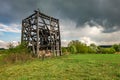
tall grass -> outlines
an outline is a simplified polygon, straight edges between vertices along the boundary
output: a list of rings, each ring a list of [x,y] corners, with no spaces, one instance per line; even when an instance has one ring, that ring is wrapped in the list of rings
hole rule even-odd
[[[28,60],[32,60],[33,58],[32,54],[31,54],[29,49],[28,49],[24,43],[21,44],[13,48],[10,48],[1,52],[3,53],[4,53],[4,54],[1,59],[1,62],[5,64],[19,62],[24,62]]]

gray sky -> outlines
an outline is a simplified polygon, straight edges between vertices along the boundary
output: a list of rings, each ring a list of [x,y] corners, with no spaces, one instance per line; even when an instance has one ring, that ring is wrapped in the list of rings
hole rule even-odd
[[[92,43],[101,44],[111,44],[118,43],[120,42],[120,38],[118,37],[120,32],[120,0],[0,0],[0,43],[14,41],[20,41],[20,34],[21,24],[21,20],[32,14],[34,10],[39,8],[41,11],[42,12],[46,14],[54,17],[60,19],[61,33],[62,41],[62,45],[64,45],[64,46],[71,40],[79,40],[88,44]],[[8,37],[3,37],[6,36]]]

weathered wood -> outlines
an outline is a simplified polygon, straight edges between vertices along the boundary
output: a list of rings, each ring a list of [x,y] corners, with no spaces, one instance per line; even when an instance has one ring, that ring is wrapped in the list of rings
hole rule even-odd
[[[39,23],[38,19],[39,17],[39,13],[38,11],[36,15],[37,17],[37,23],[36,28],[37,26],[36,30],[37,28],[37,55],[39,52],[39,46],[40,48],[39,41],[39,28],[38,21]]]
[[[59,43],[58,47],[59,45],[59,49],[60,57],[62,55],[61,48],[61,37],[59,36]],[[58,22],[58,32],[59,34],[57,34],[60,35],[60,32],[59,21]]]
[[[22,32],[21,37],[21,42],[23,42],[23,41],[27,43],[31,44],[33,49],[32,49],[34,53],[38,54],[39,50],[49,50],[53,52],[57,55],[59,55],[57,54],[61,55],[61,42],[60,35],[59,20],[52,17],[46,15],[42,13],[38,10],[36,10],[35,13],[26,18],[27,19],[22,20],[22,29],[21,34]]]
[[[21,34],[21,43],[23,40],[23,36],[24,28],[23,30],[24,25],[22,24],[24,24],[22,19],[22,23]]]

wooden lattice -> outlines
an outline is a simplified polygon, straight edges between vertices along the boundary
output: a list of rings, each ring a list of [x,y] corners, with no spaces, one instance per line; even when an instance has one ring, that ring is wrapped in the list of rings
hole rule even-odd
[[[40,51],[38,50],[49,50],[53,53],[57,55],[61,55],[61,40],[60,35],[59,20],[52,17],[46,15],[42,13],[38,10],[37,10],[33,13],[35,14],[30,15],[30,16],[23,20],[22,21],[22,29],[21,42],[25,42],[29,45],[27,46],[31,46],[32,48],[33,53],[36,54]]]

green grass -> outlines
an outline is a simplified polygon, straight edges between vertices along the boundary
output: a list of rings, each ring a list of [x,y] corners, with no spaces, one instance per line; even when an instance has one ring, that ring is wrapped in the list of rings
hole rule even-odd
[[[59,57],[54,58],[50,59],[47,59],[43,61],[37,59],[33,61],[30,62],[30,61],[24,63],[12,64],[8,64],[0,66],[0,80],[120,80],[120,55],[118,54],[78,54],[76,55],[71,55]]]

